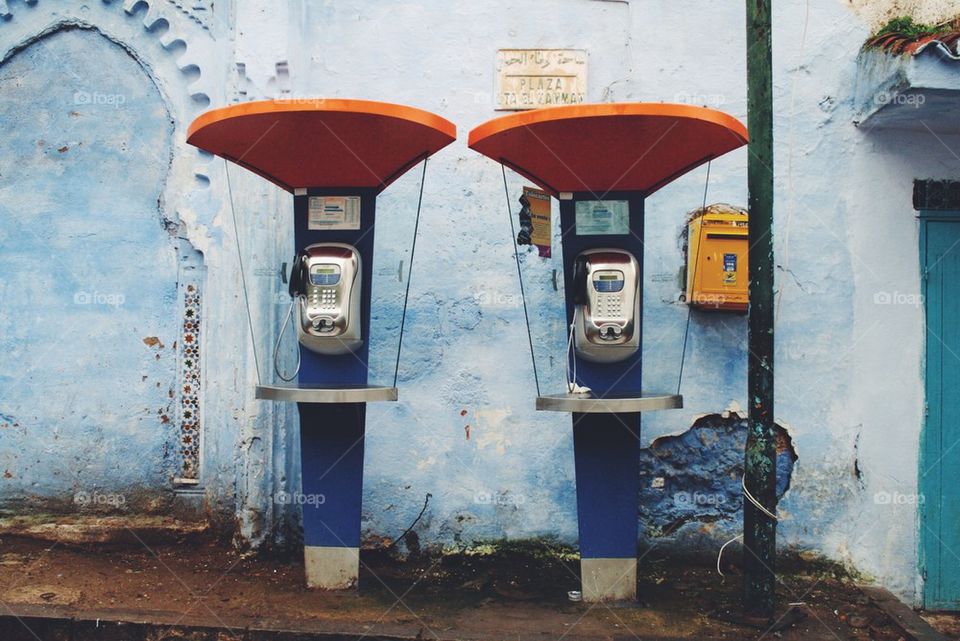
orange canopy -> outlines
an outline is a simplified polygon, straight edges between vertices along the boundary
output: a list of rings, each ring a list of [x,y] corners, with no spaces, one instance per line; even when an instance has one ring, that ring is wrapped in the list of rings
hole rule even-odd
[[[350,187],[383,189],[418,162],[454,141],[457,130],[452,123],[436,115],[416,108],[372,101],[336,99],[296,99],[247,102],[209,111],[199,116],[189,127],[187,142],[248,169],[287,190],[311,187]]]
[[[494,119],[478,126],[470,132],[468,143],[470,148],[510,167],[551,193],[586,191],[638,191],[648,195],[694,168],[747,143],[748,135],[745,126],[730,115],[711,109],[686,105],[655,103],[615,103],[565,106],[526,111]]]

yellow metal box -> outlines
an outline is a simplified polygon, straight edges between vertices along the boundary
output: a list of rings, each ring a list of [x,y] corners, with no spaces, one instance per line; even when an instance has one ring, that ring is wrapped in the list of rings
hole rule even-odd
[[[726,205],[711,205],[694,216],[688,224],[686,299],[689,304],[701,309],[714,310],[746,311],[748,306],[748,239],[749,221],[748,214],[742,209]]]

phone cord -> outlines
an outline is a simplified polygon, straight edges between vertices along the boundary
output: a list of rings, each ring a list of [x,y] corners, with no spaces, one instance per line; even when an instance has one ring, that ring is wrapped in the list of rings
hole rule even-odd
[[[299,301],[299,296],[291,299],[291,304],[288,309],[275,345],[273,357],[275,371],[278,377],[285,382],[290,382],[297,378],[301,364],[301,356],[299,343],[296,351],[297,357],[295,370],[290,377],[285,376],[281,369],[279,361],[279,355],[281,343],[287,327],[291,322],[293,310]]]

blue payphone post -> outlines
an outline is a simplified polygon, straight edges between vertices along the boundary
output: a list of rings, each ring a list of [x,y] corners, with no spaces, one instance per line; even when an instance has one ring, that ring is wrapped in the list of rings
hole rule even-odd
[[[488,121],[470,132],[468,144],[472,149],[510,168],[559,199],[567,326],[570,330],[569,379],[560,394],[539,394],[536,400],[537,410],[567,412],[572,416],[581,563],[582,596],[585,601],[636,599],[640,428],[640,413],[682,407],[680,394],[652,394],[642,391],[642,324],[644,199],[661,187],[697,167],[747,143],[746,128],[732,116],[707,108],[657,103],[613,103],[554,107],[517,113]]]
[[[304,496],[323,496],[323,501],[302,502],[306,580],[309,587],[340,590],[358,584],[366,402],[398,400],[397,388],[372,384],[368,379],[372,279],[377,195],[404,173],[456,139],[456,126],[443,118],[415,108],[371,101],[334,99],[253,101],[203,113],[189,127],[188,142],[253,172],[293,194],[295,255],[289,277],[290,308],[287,321],[294,326],[299,345],[299,374],[287,377],[277,368],[280,384],[257,386],[257,399],[299,403],[302,489]]]

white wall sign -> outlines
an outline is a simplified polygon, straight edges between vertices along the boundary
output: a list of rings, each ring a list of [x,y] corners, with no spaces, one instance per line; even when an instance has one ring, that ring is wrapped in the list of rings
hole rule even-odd
[[[357,196],[336,197],[330,196],[315,196],[308,199],[308,230],[360,230],[360,220],[361,198]]]
[[[587,54],[586,50],[564,49],[502,49],[497,51],[496,67],[495,110],[523,110],[551,106],[585,103],[587,87]]]

